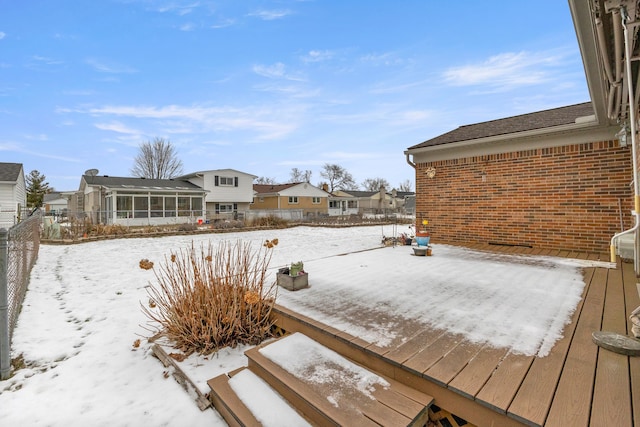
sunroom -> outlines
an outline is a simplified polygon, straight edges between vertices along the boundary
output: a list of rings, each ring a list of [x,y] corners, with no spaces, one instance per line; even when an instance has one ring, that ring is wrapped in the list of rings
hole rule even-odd
[[[95,176],[83,175],[81,189],[84,193],[84,201],[85,211],[96,221],[107,224],[116,224],[130,226],[161,225],[203,222],[205,215],[204,208],[206,191],[200,187],[187,181],[101,176]]]

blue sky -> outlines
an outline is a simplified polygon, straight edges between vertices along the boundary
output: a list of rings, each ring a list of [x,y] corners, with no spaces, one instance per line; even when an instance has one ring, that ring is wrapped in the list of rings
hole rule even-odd
[[[415,176],[403,153],[407,148],[459,126],[588,101],[589,93],[567,1],[541,0],[534,2],[493,0],[448,2],[429,0],[373,1],[306,0],[248,1],[166,0],[0,0],[0,162],[23,162],[26,174],[37,168],[56,190],[77,190],[83,171],[94,168],[110,176],[129,176],[140,143],[159,137],[171,140],[187,173],[210,169],[231,168],[289,183],[291,169],[312,170],[312,184],[321,181],[320,170],[325,163],[339,164],[352,174],[358,185],[368,178],[385,178],[393,187]]]

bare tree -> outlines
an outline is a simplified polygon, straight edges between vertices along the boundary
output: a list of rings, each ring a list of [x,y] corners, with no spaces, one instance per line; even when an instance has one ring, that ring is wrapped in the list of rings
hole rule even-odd
[[[383,185],[386,189],[390,189],[390,184],[386,179],[377,177],[379,178],[370,178],[366,179],[361,185],[365,191],[378,191]]]
[[[277,183],[276,182],[275,178],[269,177],[263,177],[263,176],[255,179],[255,184],[269,184],[274,185]]]
[[[312,174],[312,171],[308,170],[302,171],[297,168],[292,168],[290,174],[292,182],[297,183],[303,182],[310,183]]]
[[[154,179],[169,179],[181,175],[183,170],[182,161],[177,158],[177,154],[171,142],[162,138],[155,138],[152,142],[148,141],[140,144],[138,153],[134,161],[134,166],[131,170],[132,176]]]
[[[398,191],[407,192],[413,192],[411,180],[407,179],[406,180],[400,183],[398,189]]]
[[[329,191],[331,193],[335,190],[357,190],[358,187],[350,173],[340,165],[325,163],[320,173],[320,176],[328,181]]]

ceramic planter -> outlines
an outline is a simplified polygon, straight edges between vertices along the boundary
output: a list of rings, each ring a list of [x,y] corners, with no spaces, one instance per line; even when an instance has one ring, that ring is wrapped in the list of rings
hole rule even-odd
[[[415,239],[418,246],[428,246],[430,241],[430,236],[428,232],[417,232],[416,235]]]

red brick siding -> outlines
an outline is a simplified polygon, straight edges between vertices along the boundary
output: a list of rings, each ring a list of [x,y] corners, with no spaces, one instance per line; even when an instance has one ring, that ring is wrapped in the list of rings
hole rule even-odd
[[[416,220],[419,225],[423,218],[429,219],[432,242],[469,243],[477,242],[533,246],[531,247],[607,252],[612,235],[620,230],[620,211],[626,228],[632,226],[633,193],[630,184],[633,175],[630,149],[619,147],[617,141],[597,142],[424,163],[416,164]],[[434,167],[437,173],[433,179],[426,178],[426,167]]]

